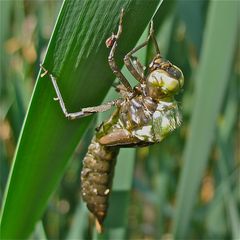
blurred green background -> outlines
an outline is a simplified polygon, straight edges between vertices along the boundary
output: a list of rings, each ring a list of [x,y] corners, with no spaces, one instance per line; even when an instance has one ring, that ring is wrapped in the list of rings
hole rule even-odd
[[[28,144],[23,151],[20,144],[31,132],[30,119],[34,120],[34,111],[41,102],[34,105],[36,96],[44,98],[44,92],[37,93],[40,87],[36,89],[22,135],[18,151],[14,154],[39,70],[39,63],[43,61],[49,40],[54,30],[53,43],[61,22],[68,21],[74,23],[72,8],[91,8],[94,4],[72,4],[65,0],[61,15],[57,18],[62,5],[62,1],[2,1],[1,5],[0,40],[1,46],[0,93],[0,194],[3,236],[11,236],[11,230],[15,239],[29,234],[19,229],[13,216],[29,225],[30,239],[197,239],[239,239],[240,211],[239,169],[240,165],[239,78],[240,72],[239,5],[238,1],[199,1],[164,0],[159,8],[160,1],[151,1],[152,5],[145,1],[138,5],[135,1],[118,1],[116,12],[124,5],[137,21],[141,18],[146,26],[154,12],[154,26],[162,55],[181,68],[185,77],[185,88],[177,97],[183,113],[183,122],[182,127],[161,143],[147,148],[121,150],[117,166],[108,218],[106,220],[106,232],[102,235],[98,235],[93,228],[93,223],[80,197],[80,182],[81,162],[85,154],[96,124],[106,118],[106,114],[102,114],[96,118],[91,119],[89,126],[84,121],[82,129],[72,142],[67,134],[56,145],[56,151],[70,144],[68,152],[72,159],[64,161],[60,168],[54,161],[48,173],[45,184],[33,185],[38,176],[32,173],[31,167],[26,166],[24,159],[28,154]],[[89,70],[96,71],[95,76],[109,74],[109,87],[114,78],[104,67],[107,63],[107,58],[94,59],[94,53],[102,51],[102,46],[92,49],[90,44],[85,46],[85,54],[89,55],[88,66],[95,66],[95,61],[99,61],[103,68],[94,68]],[[45,62],[58,73],[68,79],[67,73],[75,63],[67,53],[63,58],[64,66],[54,69],[55,63],[46,58]],[[129,34],[138,36],[140,43],[146,38],[147,28],[128,28],[132,23],[124,19],[124,27]],[[31,187],[40,192],[47,187],[48,182],[53,181],[44,199],[49,199],[47,205],[41,200],[28,197]],[[21,199],[38,213],[32,219],[24,216],[24,212],[9,209],[21,208]],[[151,61],[153,54],[151,45],[137,55],[145,65]],[[96,98],[96,102],[113,98],[117,96],[112,89],[107,93],[107,85]],[[97,22],[102,15],[90,16],[88,22],[83,22],[88,30],[83,34],[94,33],[94,17]],[[78,98],[77,94],[71,92],[75,85],[71,88],[65,80],[67,103],[72,103],[69,97]],[[33,149],[36,157],[47,149],[49,143],[45,143]],[[131,41],[123,36],[122,45],[127,48],[136,43],[137,39]],[[119,16],[109,14],[109,22],[113,21],[112,28],[116,29]],[[52,101],[53,93],[52,88],[49,95],[53,109],[59,107]],[[46,172],[46,166],[38,164],[39,174]],[[65,121],[59,110],[56,114],[56,120]],[[80,47],[73,49],[70,41],[68,50],[79,52]],[[89,93],[75,89],[84,98]],[[33,183],[29,188],[25,188],[26,180]],[[131,84],[135,83],[124,68],[124,73],[130,78]],[[31,229],[44,211],[33,232]],[[104,6],[109,1],[100,1],[99,7]],[[51,44],[48,50],[54,56],[54,51]],[[90,99],[82,104],[91,104],[95,101]],[[84,134],[77,148],[73,151],[80,139],[80,134]],[[19,185],[21,181],[21,172],[24,176],[23,185]],[[75,101],[76,110],[82,106]],[[119,51],[119,58],[127,53]],[[84,75],[84,70],[80,68],[79,73]],[[50,89],[51,85],[44,86],[43,80],[42,86]],[[38,135],[34,138],[41,138],[41,130]],[[56,156],[48,154],[50,160]],[[96,31],[97,38],[102,32]],[[58,26],[53,29],[58,18]],[[95,87],[101,87],[101,83],[97,83]],[[29,153],[33,163],[35,158]],[[14,158],[15,164],[10,171]],[[134,5],[139,11],[134,12]],[[23,165],[18,164],[22,158]],[[79,76],[74,72],[76,80]],[[78,127],[78,122],[73,126]]]

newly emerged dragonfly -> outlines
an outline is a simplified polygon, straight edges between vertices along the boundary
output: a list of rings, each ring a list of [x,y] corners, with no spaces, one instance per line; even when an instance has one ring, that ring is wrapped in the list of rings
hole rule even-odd
[[[57,99],[65,116],[71,120],[87,116],[94,113],[107,111],[114,105],[116,109],[108,120],[104,122],[96,129],[96,133],[92,140],[87,153],[83,161],[83,168],[81,174],[81,187],[83,200],[86,202],[88,209],[92,212],[96,219],[96,226],[98,231],[102,233],[103,227],[103,222],[107,213],[109,193],[110,194],[116,158],[121,147],[134,147],[147,146],[161,141],[181,124],[181,113],[174,97],[180,90],[183,86],[184,82],[183,74],[181,70],[170,62],[161,56],[157,42],[154,35],[153,24],[151,21],[149,34],[145,42],[131,50],[124,58],[124,62],[127,68],[134,77],[139,82],[133,89],[119,69],[114,58],[117,42],[122,32],[122,28],[123,10],[122,9],[117,33],[108,38],[106,42],[107,47],[111,48],[108,60],[111,69],[121,83],[115,88],[122,96],[118,99],[99,106],[84,108],[80,112],[69,113],[66,108],[55,77],[49,73],[52,82],[57,95]],[[144,75],[144,68],[138,60],[133,54],[143,47],[147,46],[151,39],[156,50],[156,54],[148,68],[148,74]],[[42,76],[49,72],[43,67],[44,72]]]

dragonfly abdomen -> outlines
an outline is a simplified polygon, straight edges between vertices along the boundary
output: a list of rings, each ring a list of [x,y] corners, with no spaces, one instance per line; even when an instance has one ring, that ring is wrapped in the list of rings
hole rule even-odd
[[[83,199],[87,204],[88,209],[91,211],[96,218],[99,224],[100,228],[102,228],[102,224],[106,215],[107,210],[108,206],[108,201],[109,195],[111,188],[114,169],[115,164],[119,149],[115,147],[108,147],[101,145],[95,137],[93,137],[87,153],[83,161],[83,168],[81,173],[82,189],[82,195]]]

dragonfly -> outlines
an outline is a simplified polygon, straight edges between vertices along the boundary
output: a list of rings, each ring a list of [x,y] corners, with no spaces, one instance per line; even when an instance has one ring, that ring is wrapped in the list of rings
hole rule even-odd
[[[115,111],[111,114],[110,118],[103,122],[96,128],[96,132],[91,141],[86,155],[83,160],[83,167],[81,173],[81,186],[82,198],[86,203],[89,210],[94,216],[96,220],[96,228],[99,233],[103,232],[103,224],[107,214],[108,204],[114,172],[114,168],[120,148],[127,147],[142,147],[161,142],[165,138],[173,131],[181,125],[182,119],[181,112],[177,102],[174,97],[183,88],[184,82],[184,77],[182,71],[168,60],[161,56],[158,44],[154,34],[153,21],[150,22],[149,32],[146,40],[141,44],[132,49],[124,58],[124,63],[126,67],[138,83],[132,88],[129,82],[122,73],[115,60],[115,53],[119,39],[123,29],[123,20],[124,10],[122,9],[120,14],[120,18],[117,33],[110,36],[106,41],[106,46],[111,49],[108,58],[109,65],[113,73],[119,80],[120,84],[116,86],[116,91],[120,93],[120,98],[111,101],[98,106],[83,108],[78,112],[69,113],[66,107],[57,83],[57,78],[41,65],[43,72],[41,76],[49,75],[57,96],[56,100],[58,101],[65,117],[72,120],[88,116],[96,113],[103,112],[115,107]],[[156,53],[147,69],[147,74],[145,74],[145,68],[140,62],[134,54],[141,49],[147,46],[151,40],[153,44]]]

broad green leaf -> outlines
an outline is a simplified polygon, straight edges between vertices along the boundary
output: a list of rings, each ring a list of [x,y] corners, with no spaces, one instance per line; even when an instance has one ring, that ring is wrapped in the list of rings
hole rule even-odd
[[[118,45],[117,59],[121,59],[136,43],[149,21],[160,1],[152,0],[148,2],[131,0],[119,1],[74,1],[66,0],[63,4],[55,26],[43,65],[58,78],[58,83],[69,112],[77,111],[82,107],[98,105],[102,101],[114,78],[107,61],[109,50],[105,46],[105,41],[117,28],[120,10],[125,8],[124,24],[124,30]],[[42,78],[38,77],[37,82],[23,126],[8,182],[1,218],[1,238],[26,238],[32,231],[36,222],[40,219],[50,196],[59,182],[70,157],[90,122],[91,116],[71,122],[64,118],[58,103],[53,101],[55,94],[48,76]],[[119,61],[121,66],[123,62]]]
[[[209,7],[206,30],[204,36],[203,48],[198,71],[196,78],[197,86],[196,90],[195,103],[189,131],[190,132],[183,156],[184,160],[184,164],[177,193],[176,212],[174,222],[173,231],[175,238],[186,238],[190,224],[193,208],[196,202],[197,192],[207,164],[208,157],[214,137],[214,132],[216,125],[216,119],[219,113],[228,81],[235,49],[235,44],[237,33],[237,23],[238,17],[237,6],[238,2],[218,1],[211,1]]]

